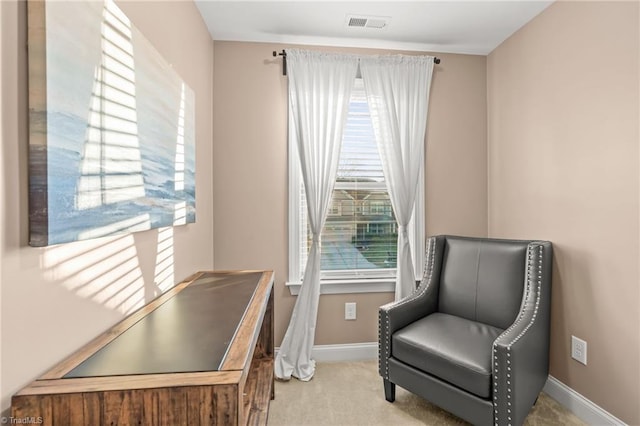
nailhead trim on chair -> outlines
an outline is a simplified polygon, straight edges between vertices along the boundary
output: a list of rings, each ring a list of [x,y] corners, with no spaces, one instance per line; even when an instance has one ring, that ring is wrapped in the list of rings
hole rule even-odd
[[[390,330],[389,316],[388,311],[393,308],[399,307],[425,294],[430,287],[432,277],[435,254],[435,238],[431,237],[428,241],[427,250],[425,256],[427,260],[423,272],[423,278],[420,287],[410,296],[399,301],[395,301],[382,306],[380,310],[385,312],[385,334],[386,338],[384,342],[384,348],[385,356],[383,357],[381,352],[383,348],[379,344],[378,355],[379,363],[382,363],[384,358],[384,365],[379,365],[379,369],[381,373],[384,371],[383,378],[389,380],[389,366],[388,361],[390,354],[390,343],[391,337],[389,332]],[[379,315],[379,336],[382,336],[382,315]]]
[[[543,254],[543,246],[536,242],[531,242],[527,249],[527,278],[525,292],[525,302],[522,308],[526,307],[531,296],[532,282],[532,271],[534,264],[534,250],[538,248],[538,267],[537,282],[535,294],[536,297],[533,315],[523,330],[508,343],[506,348],[507,364],[506,382],[507,386],[506,394],[507,404],[507,420],[509,426],[512,424],[511,409],[512,390],[511,383],[511,346],[517,342],[529,329],[535,321],[538,313],[541,294]],[[499,426],[498,413],[498,364],[497,343],[521,323],[524,317],[525,311],[522,310],[513,324],[494,341],[493,350],[494,368],[494,386],[493,393],[494,421],[496,426]]]

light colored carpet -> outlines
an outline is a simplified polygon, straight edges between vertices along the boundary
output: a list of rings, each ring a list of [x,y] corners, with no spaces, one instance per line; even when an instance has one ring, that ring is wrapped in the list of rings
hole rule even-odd
[[[296,379],[286,382],[276,381],[275,390],[275,399],[271,401],[268,422],[268,426],[301,426],[306,425],[359,426],[449,425],[466,425],[467,423],[431,404],[422,398],[396,387],[396,402],[390,403],[384,399],[382,381],[377,371],[377,361],[320,363],[316,366],[316,374],[310,382],[301,382]],[[525,425],[530,426],[553,425],[585,425],[576,416],[569,412],[554,400],[542,393],[536,405],[526,420]]]

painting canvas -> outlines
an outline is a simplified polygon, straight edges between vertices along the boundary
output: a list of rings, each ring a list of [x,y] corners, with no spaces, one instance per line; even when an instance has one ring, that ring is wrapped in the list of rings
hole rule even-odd
[[[113,1],[49,2],[29,0],[29,14],[30,202],[30,245],[43,246],[195,222],[195,98],[194,93]]]

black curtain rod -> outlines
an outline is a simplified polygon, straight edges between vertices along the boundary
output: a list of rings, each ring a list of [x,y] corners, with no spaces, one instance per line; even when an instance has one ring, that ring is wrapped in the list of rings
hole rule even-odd
[[[282,52],[278,52],[274,51],[272,52],[273,56],[273,57],[282,56],[283,58],[283,75],[286,76],[287,74],[287,70],[286,55],[287,57],[285,50],[282,50]],[[435,56],[434,61],[435,64],[440,64],[441,60]]]

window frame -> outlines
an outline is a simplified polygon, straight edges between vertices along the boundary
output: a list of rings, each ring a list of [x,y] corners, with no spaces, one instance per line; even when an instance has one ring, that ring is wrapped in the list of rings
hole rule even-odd
[[[301,243],[302,239],[300,221],[307,212],[302,212],[300,192],[302,187],[302,178],[297,145],[295,141],[295,132],[291,118],[292,114],[289,106],[288,111],[288,238],[288,276],[285,285],[293,296],[299,294],[305,265],[301,265]],[[355,273],[353,278],[338,277],[339,271],[324,271],[320,284],[320,294],[368,293],[377,292],[395,292],[395,269],[392,277],[388,269],[379,274],[374,271],[367,271],[367,278],[357,277]],[[416,200],[412,217],[408,229],[410,242],[413,249],[412,254],[416,279],[422,276],[422,271],[424,260],[425,234],[425,190],[424,167],[423,163],[417,187]]]

